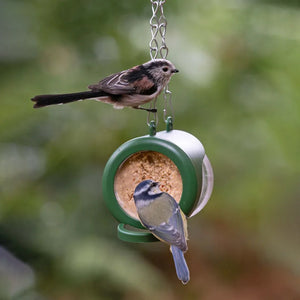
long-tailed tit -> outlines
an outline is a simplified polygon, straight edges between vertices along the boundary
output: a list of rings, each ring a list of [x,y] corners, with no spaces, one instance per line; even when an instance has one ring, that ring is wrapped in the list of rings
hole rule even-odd
[[[179,205],[172,196],[167,193],[163,192],[159,189],[159,183],[151,180],[145,180],[138,184],[134,193],[134,199],[138,215],[142,224],[155,236],[162,241],[170,245],[170,247],[173,257],[175,265],[177,276],[185,285],[190,280],[189,270],[184,257],[184,252],[188,250],[187,243],[187,238],[188,238],[186,218]]]
[[[172,63],[165,59],[155,59],[138,66],[111,75],[105,78],[96,84],[90,85],[88,87],[91,91],[63,94],[38,95],[30,99],[35,102],[34,108],[37,108],[57,104],[62,104],[87,99],[92,99],[111,104],[116,108],[122,108],[126,106],[149,111],[155,112],[155,109],[147,109],[139,106],[151,101],[151,100],[159,95],[163,89],[169,82],[172,75],[178,71]]]

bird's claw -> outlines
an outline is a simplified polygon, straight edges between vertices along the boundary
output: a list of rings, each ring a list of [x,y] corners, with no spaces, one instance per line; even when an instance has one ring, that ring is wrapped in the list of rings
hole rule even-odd
[[[157,113],[157,109],[153,108],[154,109],[146,109],[147,111],[153,113]]]

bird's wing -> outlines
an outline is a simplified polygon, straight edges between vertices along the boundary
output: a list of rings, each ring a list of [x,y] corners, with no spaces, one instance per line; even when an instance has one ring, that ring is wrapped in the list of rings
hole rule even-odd
[[[157,93],[161,91],[155,83],[153,79],[149,78],[149,74],[146,73],[142,66],[137,66],[127,70],[123,71],[109,76],[100,81],[98,84],[90,85],[89,88],[93,91],[103,91],[109,94],[115,95],[130,94],[151,95]]]
[[[163,223],[158,226],[152,231],[155,236],[169,244],[177,246],[177,247],[183,251],[187,250],[186,236],[185,238],[183,220],[180,213],[180,208],[178,207],[171,218],[167,222]]]
[[[132,84],[130,84],[127,78],[127,74],[128,70],[113,74],[105,78],[98,83],[93,85],[90,85],[87,87],[93,91],[98,91],[100,90],[106,92],[110,94],[117,95],[127,93],[133,93],[137,90],[136,89]]]

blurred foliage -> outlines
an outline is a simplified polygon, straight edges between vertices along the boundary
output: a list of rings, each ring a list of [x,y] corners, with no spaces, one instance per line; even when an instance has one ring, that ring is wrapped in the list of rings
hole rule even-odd
[[[119,145],[130,139],[147,133],[146,113],[129,109],[118,111],[107,105],[90,101],[34,110],[30,98],[37,94],[86,90],[86,85],[96,82],[105,76],[149,59],[148,45],[150,37],[149,19],[151,15],[150,1],[142,1],[0,0],[0,92],[0,295],[1,299],[227,299],[295,299],[299,297],[299,255],[300,141],[299,137],[300,119],[300,8],[299,1],[268,0],[262,1],[231,0],[197,1],[166,1],[165,11],[168,21],[167,41],[170,59],[180,70],[170,84],[175,112],[175,128],[187,131],[201,139],[215,170],[215,186],[212,198],[204,211],[189,221],[190,239],[187,261],[191,270],[191,282],[184,288],[177,280],[168,247],[159,243],[142,245],[128,244],[117,240],[116,223],[104,205],[101,196],[101,177],[106,161]],[[165,129],[161,119],[160,130]]]

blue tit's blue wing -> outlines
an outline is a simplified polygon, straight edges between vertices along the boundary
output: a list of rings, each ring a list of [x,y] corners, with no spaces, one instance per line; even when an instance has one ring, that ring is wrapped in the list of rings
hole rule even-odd
[[[172,215],[167,222],[164,222],[158,226],[153,230],[152,231],[154,235],[163,240],[169,244],[177,246],[177,247],[183,251],[186,251],[187,249],[186,237],[185,237],[183,221],[180,211],[180,207],[176,202],[177,206]]]
[[[176,246],[183,251],[187,250],[186,236],[184,226],[184,222],[183,218],[185,218],[181,213],[179,204],[167,193],[163,193],[154,200],[150,205],[143,210],[139,212],[139,216],[142,222],[155,236],[169,244]]]

